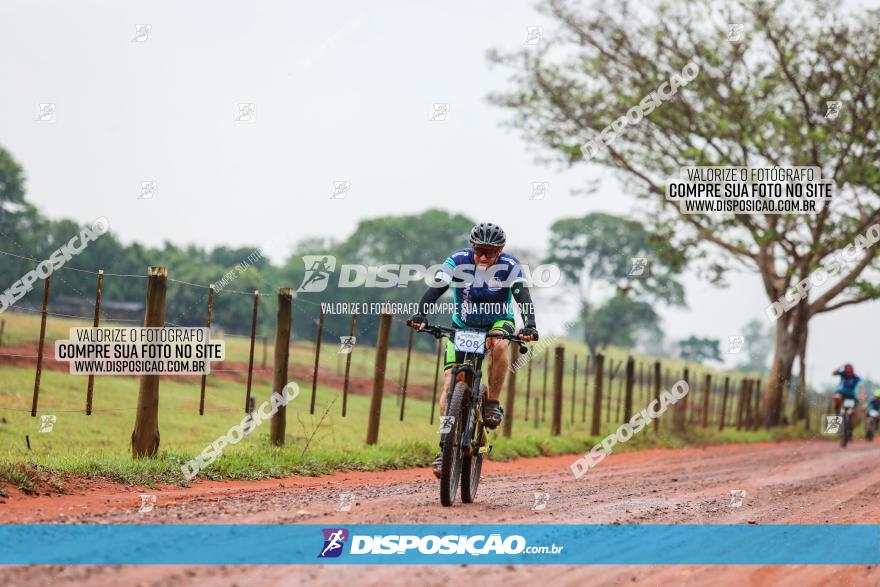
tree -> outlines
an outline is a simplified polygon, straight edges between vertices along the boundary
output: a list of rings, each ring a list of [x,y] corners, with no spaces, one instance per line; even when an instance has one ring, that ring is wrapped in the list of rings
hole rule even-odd
[[[336,267],[325,289],[319,292],[298,292],[294,301],[293,321],[296,332],[313,332],[321,303],[343,302],[364,304],[390,302],[416,304],[428,286],[425,281],[411,280],[406,287],[338,287],[340,267],[344,264],[359,264],[375,275],[377,268],[387,264],[421,264],[427,267],[443,263],[448,255],[455,250],[469,246],[469,233],[475,222],[465,216],[432,209],[418,214],[372,218],[360,221],[353,233],[337,244],[311,239],[303,243],[288,260],[282,271],[284,283],[301,284],[305,273],[303,255],[330,255],[336,258]],[[358,319],[358,341],[374,342],[378,327],[379,315],[364,315]],[[324,331],[327,336],[348,334],[350,325],[350,315],[326,315]],[[390,339],[392,345],[405,345],[410,330],[399,326],[392,328]],[[425,350],[432,348],[426,337],[416,337],[415,344]]]
[[[682,358],[702,363],[706,361],[723,361],[720,352],[719,346],[720,342],[718,339],[704,338],[699,338],[693,335],[688,338],[679,342],[680,354]]]
[[[740,370],[766,372],[767,366],[767,361],[771,354],[773,348],[774,336],[773,329],[764,322],[759,320],[753,319],[743,327],[743,333],[745,350],[748,358],[737,366]]]
[[[662,237],[645,229],[639,222],[603,213],[592,213],[580,218],[570,218],[557,221],[552,225],[547,262],[559,267],[565,281],[576,288],[579,301],[579,324],[588,326],[583,332],[584,340],[593,356],[598,348],[614,341],[630,340],[640,330],[658,329],[659,319],[649,303],[659,301],[678,306],[684,306],[684,288],[676,279],[685,266],[686,260],[681,252],[669,247]],[[595,311],[591,307],[592,291],[596,283],[612,287],[617,295]],[[614,328],[619,328],[622,334],[617,339]],[[611,316],[618,320],[617,324],[607,321]]]
[[[646,302],[632,300],[621,294],[617,294],[600,305],[589,308],[585,321],[581,319],[572,330],[580,332],[593,357],[598,349],[612,345],[628,348],[634,345],[638,334],[645,333],[658,337],[663,337],[659,324],[660,320],[652,305]]]
[[[0,293],[16,279],[34,267],[31,262],[11,255],[29,256],[32,248],[40,242],[39,235],[41,224],[41,219],[35,207],[25,200],[25,177],[23,169],[7,150],[0,147],[0,237],[2,237],[3,248],[8,255],[0,255],[0,272],[7,277],[9,282],[3,285]]]
[[[512,68],[512,90],[490,96],[493,102],[514,112],[512,125],[571,165],[585,162],[580,148],[692,61],[699,66],[699,74],[635,125],[631,124],[590,161],[619,171],[630,190],[646,200],[645,215],[679,244],[718,254],[715,268],[739,267],[759,273],[766,296],[772,303],[791,291],[827,259],[879,221],[880,168],[876,165],[880,144],[875,120],[880,94],[880,11],[861,9],[849,15],[838,5],[825,0],[808,3],[760,1],[719,6],[707,0],[681,0],[633,10],[630,2],[594,3],[586,7],[569,0],[545,0],[542,6],[561,26],[538,51],[530,46],[509,54],[490,52],[490,60]],[[684,166],[761,167],[814,166],[836,185],[833,203],[814,215],[687,215],[665,201],[665,182]],[[805,351],[808,321],[818,314],[880,297],[880,290],[868,280],[869,271],[877,268],[876,247],[868,247],[818,295],[811,295],[775,320],[775,349],[765,393],[765,424],[779,424],[782,392],[791,376],[794,359]],[[748,36],[744,43],[727,41],[728,23],[742,23]],[[837,118],[826,117],[827,101],[839,101],[844,105]]]
[[[663,236],[650,232],[639,222],[604,213],[591,213],[583,217],[558,220],[552,225],[547,262],[557,265],[568,282],[575,284],[582,301],[589,303],[592,288],[595,282],[604,282],[624,293],[632,293],[635,297],[658,300],[674,305],[684,306],[684,289],[676,279],[684,268],[686,260],[679,250],[669,247]]]

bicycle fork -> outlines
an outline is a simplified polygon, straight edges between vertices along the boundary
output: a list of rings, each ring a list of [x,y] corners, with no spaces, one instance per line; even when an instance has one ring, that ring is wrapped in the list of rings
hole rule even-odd
[[[472,444],[474,440],[474,432],[478,425],[481,432],[477,454],[486,454],[490,452],[489,435],[486,427],[482,426],[483,422],[482,411],[482,404],[480,401],[471,412],[465,427],[463,436],[462,449],[464,455],[473,456],[473,449]]]

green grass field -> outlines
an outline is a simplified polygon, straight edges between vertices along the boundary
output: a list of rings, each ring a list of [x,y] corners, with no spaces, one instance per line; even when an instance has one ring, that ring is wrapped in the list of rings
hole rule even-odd
[[[187,484],[179,466],[244,418],[245,378],[235,381],[208,376],[205,416],[198,415],[200,385],[197,378],[162,377],[160,392],[160,454],[155,459],[131,459],[129,438],[133,429],[138,388],[137,377],[95,377],[94,414],[84,414],[87,376],[43,370],[38,418],[30,417],[34,368],[5,365],[0,370],[0,477],[28,490],[39,479],[51,481],[57,474],[70,474],[149,486],[155,483]],[[288,405],[285,447],[269,446],[267,421],[237,445],[225,448],[224,455],[199,474],[206,479],[245,479],[320,474],[340,470],[375,470],[429,465],[437,449],[437,424],[429,425],[431,402],[407,397],[405,421],[400,422],[395,370],[388,368],[378,445],[365,446],[370,396],[350,393],[347,418],[341,417],[342,390],[318,385],[315,415],[308,413],[312,382],[293,379],[300,387],[300,395]],[[549,426],[550,400],[547,406],[548,419],[535,428],[533,408],[530,421],[525,421],[522,402],[516,409],[512,438],[506,439],[494,434],[492,459],[505,460],[519,457],[585,452],[600,439],[588,435],[588,424],[581,424],[583,373],[579,374],[574,425],[570,424],[571,375],[564,388],[563,434],[551,437]],[[681,435],[670,435],[671,416],[661,422],[661,435],[647,429],[616,450],[724,442],[748,442],[805,436],[803,431],[791,428],[752,432],[691,428]],[[4,347],[35,341],[39,317],[7,313]],[[413,354],[410,379],[429,387],[434,381],[434,355]],[[352,376],[371,377],[373,349],[357,346],[352,356]],[[51,318],[47,330],[47,350],[55,338],[66,338],[73,321]],[[292,345],[292,364],[313,365],[312,345],[298,342]],[[247,340],[227,339],[229,361],[247,361]],[[270,380],[263,373],[255,378],[252,390],[258,405],[270,396]],[[336,370],[337,348],[326,345],[321,366]],[[52,432],[39,432],[43,415],[55,415]],[[533,374],[532,398],[541,395],[541,370]],[[520,372],[517,397],[523,400],[526,386],[524,370]],[[405,350],[394,349],[389,364],[405,359]],[[648,403],[636,390],[634,405],[636,412]],[[603,436],[618,427],[612,411],[612,422],[604,423]],[[624,353],[612,351],[611,356],[625,357]],[[566,341],[567,351],[578,347]]]

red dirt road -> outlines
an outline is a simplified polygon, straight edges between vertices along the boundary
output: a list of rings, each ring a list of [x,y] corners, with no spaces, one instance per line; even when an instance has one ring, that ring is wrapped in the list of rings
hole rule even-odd
[[[487,464],[476,504],[440,507],[436,482],[427,469],[371,473],[347,473],[326,477],[228,483],[200,482],[193,487],[155,490],[98,483],[83,483],[74,495],[29,497],[13,492],[0,509],[0,522],[183,523],[315,523],[319,524],[396,523],[729,523],[877,523],[880,517],[880,469],[875,464],[880,448],[860,441],[844,450],[831,442],[797,442],[709,447],[702,449],[655,450],[611,456],[580,480],[575,480],[568,468],[574,457],[568,456]],[[239,585],[446,585],[469,577],[489,585],[617,585],[637,583],[655,585],[880,585],[880,569],[870,566],[456,566],[440,565],[403,567],[357,566],[235,566],[7,567],[0,571],[0,585]],[[147,514],[138,512],[140,492],[157,495],[156,508]],[[533,511],[534,493],[540,489],[550,494],[545,511]],[[342,492],[355,494],[351,512],[338,511]],[[731,490],[745,490],[746,496],[740,507],[731,506]]]

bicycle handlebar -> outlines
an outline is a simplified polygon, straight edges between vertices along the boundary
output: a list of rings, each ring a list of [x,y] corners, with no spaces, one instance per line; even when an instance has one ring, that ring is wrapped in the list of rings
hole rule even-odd
[[[425,323],[423,328],[419,329],[414,326],[412,320],[407,320],[406,325],[415,328],[420,332],[425,332],[433,336],[438,339],[445,335],[453,335],[458,329]],[[532,341],[523,340],[518,334],[509,334],[497,332],[486,332],[486,338],[497,338],[509,340],[517,342],[521,344]]]

